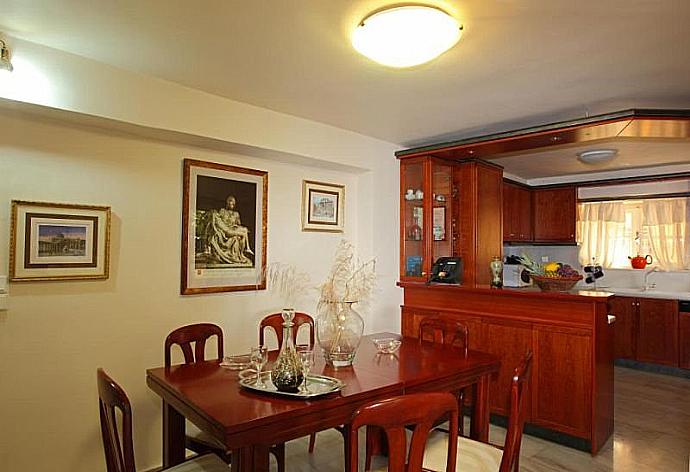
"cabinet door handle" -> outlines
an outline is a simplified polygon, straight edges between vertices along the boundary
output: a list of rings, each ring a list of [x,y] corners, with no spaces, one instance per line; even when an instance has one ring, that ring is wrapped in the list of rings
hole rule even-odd
[[[616,319],[616,316],[614,315],[609,314],[608,316],[607,314],[607,322],[609,325],[615,323]]]
[[[637,304],[633,301],[632,303],[631,301],[631,305],[634,306]]]

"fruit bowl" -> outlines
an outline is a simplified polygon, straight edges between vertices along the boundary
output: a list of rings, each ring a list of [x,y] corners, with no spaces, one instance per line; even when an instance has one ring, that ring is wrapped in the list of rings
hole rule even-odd
[[[531,274],[531,277],[535,284],[544,292],[564,292],[572,289],[578,281],[582,280],[582,275],[566,277],[542,276]]]

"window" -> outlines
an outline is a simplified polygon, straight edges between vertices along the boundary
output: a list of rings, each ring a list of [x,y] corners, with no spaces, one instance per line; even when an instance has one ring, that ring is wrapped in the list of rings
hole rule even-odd
[[[630,268],[629,256],[650,254],[654,260],[653,265],[665,270],[681,270],[690,268],[688,220],[688,211],[690,207],[687,198],[658,198],[650,199],[579,203],[578,238],[580,245],[580,261],[583,265],[591,263],[594,258],[606,268]]]

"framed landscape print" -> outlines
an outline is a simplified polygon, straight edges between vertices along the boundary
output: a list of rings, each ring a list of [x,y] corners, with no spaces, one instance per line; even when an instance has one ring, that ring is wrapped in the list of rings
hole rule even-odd
[[[101,206],[21,201],[12,200],[11,238],[10,245],[10,280],[15,282],[96,279],[107,279],[109,275],[109,259],[111,207]]]
[[[181,294],[185,295],[205,293],[266,289],[265,273],[267,244],[267,212],[268,172],[190,159],[185,159],[183,171],[183,213],[181,287]]]
[[[312,231],[343,232],[344,226],[344,196],[345,189],[344,185],[326,183],[303,180],[302,209],[302,227],[303,231]]]

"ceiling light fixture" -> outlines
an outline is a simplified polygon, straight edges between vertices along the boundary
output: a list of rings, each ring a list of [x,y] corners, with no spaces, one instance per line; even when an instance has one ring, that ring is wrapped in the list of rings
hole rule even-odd
[[[586,164],[594,165],[604,163],[610,161],[614,159],[618,153],[618,149],[593,149],[582,151],[577,153],[577,159]]]
[[[5,70],[11,72],[13,71],[13,66],[10,59],[10,52],[4,40],[0,39],[0,70]]]
[[[375,12],[364,19],[353,32],[352,44],[359,53],[381,64],[392,67],[402,68],[422,64],[433,59],[449,49],[457,43],[462,33],[462,26],[452,17],[445,12],[435,7],[420,5],[404,5],[385,9]]]

